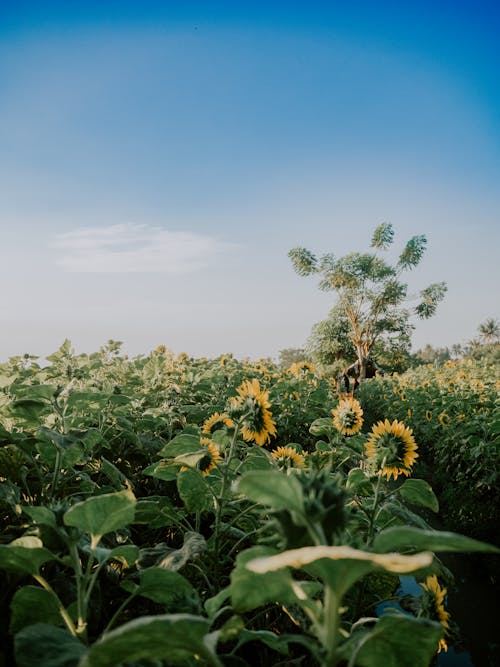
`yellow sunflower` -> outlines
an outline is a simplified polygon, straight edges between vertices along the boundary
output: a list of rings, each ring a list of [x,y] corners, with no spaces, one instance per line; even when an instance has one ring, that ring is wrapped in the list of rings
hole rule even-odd
[[[303,468],[305,464],[305,456],[299,453],[291,446],[280,446],[271,452],[271,456],[277,461],[277,463],[283,466],[290,467]]]
[[[230,428],[234,428],[234,423],[229,417],[226,413],[218,414],[220,413],[216,412],[203,423],[202,429],[202,433],[207,435],[211,435],[215,431],[221,429],[224,425]]]
[[[417,446],[413,436],[413,431],[402,422],[395,420],[391,423],[386,418],[384,422],[380,421],[373,426],[368,440],[365,445],[365,453],[368,459],[376,459],[378,463],[383,463],[382,473],[389,481],[392,475],[396,480],[400,474],[408,476],[415,461],[418,456],[416,452]]]
[[[450,613],[445,610],[444,603],[444,599],[447,593],[447,588],[440,588],[436,575],[428,576],[422,586],[425,591],[424,597],[422,603],[424,614],[432,620],[439,622],[445,628],[445,636],[448,634]],[[442,650],[447,651],[448,647],[444,637],[439,640],[438,649],[438,654]]]
[[[292,364],[287,370],[286,373],[295,375],[296,377],[300,377],[303,373],[308,372],[314,374],[315,370],[313,365],[309,362],[305,361],[301,361]]]
[[[270,410],[270,403],[268,399],[268,392],[260,389],[259,383],[257,379],[250,380],[246,380],[237,388],[238,397],[232,399],[231,412],[241,420],[241,435],[245,441],[255,441],[257,445],[261,446],[270,441],[271,436],[276,435],[276,428]]]
[[[443,427],[447,427],[449,425],[450,421],[449,415],[445,413],[441,413],[438,418],[440,420],[439,421]]]
[[[333,418],[333,424],[338,431],[343,435],[353,435],[359,432],[363,423],[363,419],[362,417],[363,411],[358,401],[352,397],[341,399],[336,409],[332,410]]]
[[[222,460],[220,453],[216,445],[212,441],[207,438],[201,438],[200,443],[205,447],[207,451],[205,455],[198,461],[198,467],[204,477],[211,473],[209,472],[215,468],[217,463]]]

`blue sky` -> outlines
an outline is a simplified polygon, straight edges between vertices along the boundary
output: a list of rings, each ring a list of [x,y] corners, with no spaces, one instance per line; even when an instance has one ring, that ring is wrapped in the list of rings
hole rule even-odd
[[[318,290],[315,281],[294,275],[286,251],[297,245],[338,255],[367,248],[373,228],[383,221],[393,222],[400,248],[411,235],[425,233],[430,245],[422,263],[410,276],[410,292],[445,279],[450,290],[436,317],[417,325],[413,346],[448,345],[472,338],[481,320],[498,316],[500,175],[500,8],[493,2],[320,3],[114,2],[59,3],[3,0],[0,6],[0,276],[2,280],[0,359],[24,352],[45,356],[69,336],[78,352],[91,352],[111,338],[124,341],[125,352],[141,354],[160,343],[199,357],[232,351],[238,356],[276,356],[281,348],[303,346],[313,324],[325,317],[335,298]]]

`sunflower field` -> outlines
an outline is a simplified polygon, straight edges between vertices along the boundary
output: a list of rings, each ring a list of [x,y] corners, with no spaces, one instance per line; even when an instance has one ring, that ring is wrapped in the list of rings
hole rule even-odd
[[[420,455],[427,467],[426,478],[430,479],[441,500],[442,512],[447,516],[447,523],[456,525],[468,534],[494,541],[500,546],[497,527],[500,523],[500,407],[498,401],[500,382],[498,366],[488,361],[462,359],[441,364],[424,366],[408,371],[404,375],[380,376],[361,387],[360,396],[368,423],[372,423],[382,417],[403,420],[412,430],[419,444]]]
[[[305,665],[331,667],[426,667],[453,642],[452,620],[445,604],[451,574],[440,559],[441,552],[499,553],[490,531],[494,501],[498,498],[498,417],[495,380],[490,369],[468,364],[418,369],[402,375],[363,382],[357,397],[336,394],[336,384],[302,361],[283,371],[270,361],[236,361],[230,354],[210,360],[174,354],[162,345],[146,356],[129,359],[121,354],[119,343],[111,341],[96,354],[76,355],[67,340],[43,367],[30,355],[14,357],[0,367],[0,546],[1,614],[0,664],[24,667],[96,667]],[[440,505],[432,483],[458,518],[456,532],[436,530],[431,525]],[[419,594],[404,602],[399,595],[400,578],[410,575],[419,583]],[[461,483],[484,504],[464,504]],[[482,510],[480,535],[472,534],[479,506]]]

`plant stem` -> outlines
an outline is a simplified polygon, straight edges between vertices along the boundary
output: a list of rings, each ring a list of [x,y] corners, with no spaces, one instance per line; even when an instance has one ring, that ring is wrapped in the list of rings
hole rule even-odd
[[[325,667],[335,667],[337,663],[336,648],[337,648],[339,624],[339,599],[335,590],[330,586],[325,583],[324,604],[324,615],[323,626],[324,638],[323,642],[326,650],[326,654]]]
[[[59,612],[65,623],[70,633],[76,638],[79,636],[74,624],[62,602],[57,594],[43,576],[37,574],[33,574],[34,579],[47,591],[52,595],[56,602],[58,607]]]
[[[220,527],[225,501],[225,497],[232,458],[234,454],[235,447],[238,431],[238,427],[236,427],[231,441],[227,458],[226,458],[222,473],[222,481],[220,497],[217,500],[214,535],[214,547],[216,563],[219,564]]]
[[[57,487],[62,459],[62,454],[60,446],[56,444],[56,456],[53,475],[51,489],[51,499],[54,500],[55,492]]]
[[[382,471],[385,465],[385,457],[382,463],[381,468],[378,473],[377,480],[373,502],[370,514],[369,523],[368,533],[367,538],[367,546],[371,546],[372,540],[373,542],[374,525],[378,501],[382,475]]]
[[[73,562],[75,572],[75,576],[77,593],[77,612],[78,616],[77,623],[77,631],[78,635],[86,635],[86,618],[85,607],[83,598],[82,583],[82,572],[81,563],[76,544],[72,543],[69,547],[69,549]]]
[[[133,592],[130,596],[123,601],[114,614],[104,629],[103,634],[104,634],[110,631],[123,611],[134,598],[136,597],[137,593]]]

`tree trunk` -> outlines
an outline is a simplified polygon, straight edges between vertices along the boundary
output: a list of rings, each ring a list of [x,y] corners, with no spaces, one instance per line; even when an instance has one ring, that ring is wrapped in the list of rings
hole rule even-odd
[[[356,351],[357,351],[357,355],[359,368],[358,377],[358,382],[362,382],[366,377],[368,358],[364,353],[364,350],[359,346]]]

